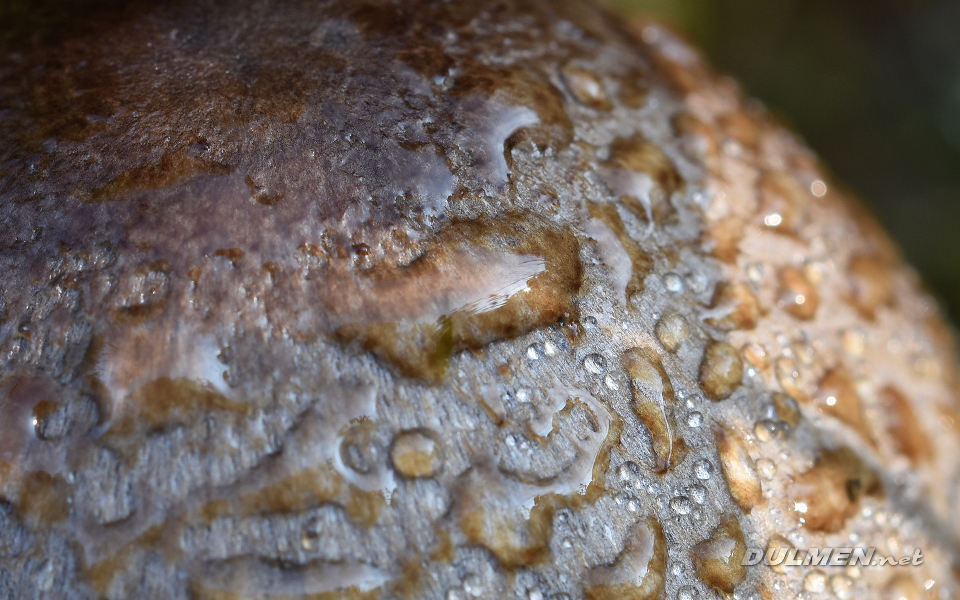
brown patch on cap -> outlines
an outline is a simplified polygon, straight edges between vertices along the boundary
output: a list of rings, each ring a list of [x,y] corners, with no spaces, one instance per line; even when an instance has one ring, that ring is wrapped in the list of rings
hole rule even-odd
[[[738,519],[732,515],[727,515],[723,520],[711,533],[709,537],[691,548],[691,556],[697,577],[710,587],[724,594],[732,594],[736,586],[746,578],[746,567],[742,564],[746,551],[744,535]]]
[[[893,440],[898,452],[906,456],[915,464],[928,462],[934,457],[934,449],[928,433],[922,425],[916,414],[910,401],[896,388],[892,386],[886,386],[879,393],[881,403],[886,410],[887,424],[887,430]]]
[[[799,517],[804,519],[804,528],[831,533],[841,530],[849,517],[856,513],[861,498],[865,495],[880,495],[882,491],[880,480],[874,472],[864,465],[857,455],[847,447],[823,452],[811,469],[798,476],[788,490],[788,495],[793,501]]]
[[[874,320],[878,308],[885,306],[892,306],[894,302],[894,292],[892,276],[892,267],[885,261],[876,256],[858,255],[850,260],[847,272],[851,288],[848,300],[865,319]]]
[[[763,500],[761,481],[754,462],[750,457],[743,440],[735,433],[718,424],[713,427],[713,432],[717,445],[723,475],[734,500],[747,514]]]
[[[816,288],[808,279],[802,271],[794,267],[786,267],[779,272],[780,291],[779,306],[798,319],[807,320],[811,319],[815,316],[819,303],[819,294]]]
[[[705,394],[711,399],[717,401],[727,398],[740,386],[743,375],[743,364],[739,352],[730,344],[723,342],[712,342],[706,348],[701,364],[699,374],[699,382]]]
[[[637,347],[625,351],[622,356],[623,366],[631,381],[631,405],[636,416],[647,428],[651,435],[652,450],[656,458],[655,472],[664,473],[682,461],[688,450],[675,421],[672,406],[676,401],[672,384],[659,358],[655,353],[643,348]]]
[[[737,282],[721,282],[717,287],[711,303],[711,308],[716,309],[720,308],[731,309],[729,313],[721,317],[711,318],[707,320],[709,324],[723,331],[738,330],[749,330],[755,328],[761,313],[759,303],[755,295],[748,285]]]
[[[848,372],[842,368],[834,368],[826,373],[819,382],[817,394],[814,399],[815,403],[825,414],[835,417],[858,432],[867,443],[875,444],[874,437],[863,412],[862,405],[853,380]]]
[[[594,567],[586,575],[585,597],[589,600],[654,600],[662,597],[666,585],[667,543],[662,526],[656,519],[650,517],[633,527],[624,549],[616,558],[612,564]]]

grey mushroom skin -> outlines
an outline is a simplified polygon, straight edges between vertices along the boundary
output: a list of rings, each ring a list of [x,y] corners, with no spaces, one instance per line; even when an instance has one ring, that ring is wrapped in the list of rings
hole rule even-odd
[[[949,598],[957,596],[960,451],[957,361],[949,328],[883,231],[824,171],[813,154],[670,30],[653,23],[622,23],[591,4],[575,1],[199,1],[104,6],[70,24],[9,35],[0,54],[0,598],[623,599]],[[789,548],[875,548],[880,556],[924,556],[911,567],[744,565],[753,551]]]

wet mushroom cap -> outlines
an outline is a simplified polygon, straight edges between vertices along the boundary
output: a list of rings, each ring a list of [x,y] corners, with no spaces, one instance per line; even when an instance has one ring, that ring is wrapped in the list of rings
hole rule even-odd
[[[11,28],[0,46],[0,583],[13,597],[320,598],[695,598],[717,593],[772,600],[827,590],[837,597],[947,598],[958,593],[956,477],[960,476],[956,358],[947,326],[881,229],[822,170],[813,154],[668,29],[652,23],[623,23],[590,4],[572,0],[512,2],[199,1],[69,8]],[[742,564],[754,550],[852,545],[899,557],[923,550],[924,564],[905,570]]]

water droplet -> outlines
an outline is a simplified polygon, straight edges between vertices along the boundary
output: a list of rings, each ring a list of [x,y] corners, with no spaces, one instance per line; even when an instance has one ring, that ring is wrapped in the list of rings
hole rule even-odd
[[[793,360],[786,357],[781,357],[776,361],[775,368],[778,380],[785,392],[793,398],[803,397],[802,386],[799,380],[800,376],[799,372]]]
[[[542,592],[538,589],[529,589],[527,595],[528,600],[543,600],[544,596]]]
[[[757,369],[764,370],[768,367],[770,358],[767,349],[760,343],[753,342],[744,345],[741,351],[743,356],[746,361]]]
[[[802,415],[799,407],[796,401],[792,398],[784,394],[776,393],[773,397],[773,404],[775,411],[775,417],[791,427],[796,427],[800,420]]]
[[[763,279],[764,275],[764,265],[760,263],[752,263],[746,266],[746,272],[748,279],[755,283],[759,283]]]
[[[835,575],[830,578],[830,588],[834,595],[840,600],[848,600],[852,595],[853,581],[849,578],[842,575]]]
[[[306,523],[301,534],[301,545],[304,550],[311,550],[316,547],[320,540],[320,525],[316,519],[312,519]]]
[[[699,412],[693,412],[688,415],[687,419],[687,423],[689,427],[693,428],[697,428],[701,426],[703,421],[703,415]]]
[[[611,390],[616,390],[620,388],[616,381],[612,376],[608,375],[603,379],[607,388]]]
[[[655,332],[658,338],[667,350],[673,353],[677,352],[685,340],[689,338],[689,330],[685,319],[679,313],[671,312],[664,315],[657,324]]]
[[[529,346],[526,351],[526,355],[528,359],[533,360],[538,360],[543,356],[544,350],[542,345],[538,343],[534,343]]]
[[[819,295],[815,286],[810,282],[802,271],[794,267],[787,267],[782,269],[779,276],[780,284],[780,293],[778,305],[796,318],[806,320],[812,319],[816,313],[819,303]]]
[[[698,272],[693,272],[687,277],[687,281],[692,291],[697,294],[703,293],[707,288],[709,284],[709,279],[705,274]]]
[[[813,593],[823,593],[826,589],[827,578],[824,572],[818,569],[812,571],[804,578],[803,585],[804,590]]]
[[[467,575],[463,581],[463,588],[465,592],[471,596],[476,597],[483,595],[484,587],[480,577],[476,575]]]
[[[571,93],[579,102],[598,110],[608,110],[611,106],[604,90],[603,84],[596,75],[585,69],[569,65],[562,68],[562,75],[564,82]]]
[[[765,419],[759,421],[755,424],[754,431],[757,439],[761,442],[768,442],[778,437],[781,433],[781,429],[776,421]]]
[[[688,492],[691,499],[698,504],[705,504],[707,491],[705,487],[699,484],[695,484],[690,487]]]
[[[712,476],[714,469],[713,463],[706,459],[699,459],[694,465],[694,474],[697,479],[702,480],[709,480]]]
[[[679,496],[671,499],[669,505],[672,510],[678,514],[685,515],[690,513],[692,506],[690,500],[686,497]]]
[[[701,596],[701,595],[698,589],[692,586],[685,586],[680,588],[677,595],[677,600],[698,600]]]
[[[621,464],[618,469],[618,475],[621,481],[633,483],[638,481],[641,476],[641,469],[637,464],[631,461],[628,461]]]
[[[584,368],[589,372],[593,374],[601,374],[605,370],[606,362],[604,357],[599,354],[591,354],[584,358],[583,364]]]
[[[774,462],[766,458],[762,458],[757,461],[757,469],[761,476],[766,480],[772,480],[776,474],[777,468]]]
[[[548,341],[543,344],[544,356],[555,356],[558,352],[556,346],[552,343]]]
[[[582,319],[582,324],[585,329],[591,329],[596,328],[598,324],[597,320],[594,316],[588,315]]]
[[[45,592],[51,590],[54,584],[55,570],[55,566],[53,562],[48,560],[36,575],[36,583],[39,590]]]
[[[683,280],[677,273],[671,272],[663,275],[663,281],[665,286],[668,291],[676,293],[682,292],[684,287]]]
[[[448,590],[445,595],[445,600],[466,600],[467,596],[465,592],[459,587],[455,587]]]
[[[819,198],[825,196],[828,190],[826,183],[819,179],[813,181],[810,186],[810,190],[813,195]]]
[[[516,391],[515,397],[518,402],[525,403],[530,402],[532,398],[532,393],[530,389],[526,388],[521,388]]]

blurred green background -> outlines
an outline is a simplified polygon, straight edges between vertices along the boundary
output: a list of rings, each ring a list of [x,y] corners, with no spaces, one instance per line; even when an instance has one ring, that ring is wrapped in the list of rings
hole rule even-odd
[[[777,115],[799,132],[840,178],[866,200],[949,312],[954,323],[960,323],[960,0],[609,0],[611,7],[626,15],[649,15],[675,27],[700,47],[718,69],[739,79],[747,93],[762,100]]]

